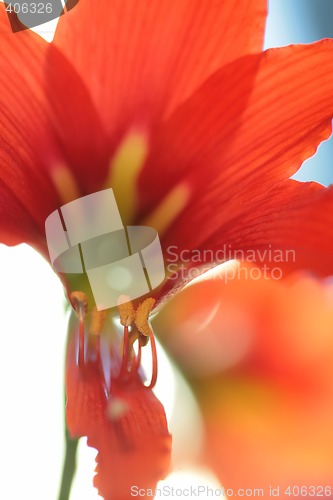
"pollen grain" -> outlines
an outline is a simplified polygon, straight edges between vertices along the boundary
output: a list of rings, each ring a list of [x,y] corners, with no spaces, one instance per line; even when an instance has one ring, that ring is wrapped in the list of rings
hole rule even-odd
[[[140,333],[145,336],[149,337],[151,333],[151,329],[149,325],[148,318],[155,303],[155,299],[151,298],[147,298],[139,305],[136,311],[135,323]]]
[[[78,291],[74,291],[70,294],[69,298],[72,306],[74,310],[78,316],[82,315],[83,313],[86,314],[88,313],[88,301],[87,297],[84,292]]]
[[[135,313],[132,302],[129,301],[122,304],[119,304],[118,307],[120,318],[120,322],[122,326],[130,326],[133,322],[135,318]]]

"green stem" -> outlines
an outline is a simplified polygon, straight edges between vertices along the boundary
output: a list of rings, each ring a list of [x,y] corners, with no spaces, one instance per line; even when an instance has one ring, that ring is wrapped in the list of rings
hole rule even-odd
[[[71,488],[76,469],[76,456],[78,443],[78,439],[71,439],[66,425],[65,443],[66,445],[66,450],[61,482],[60,490],[58,500],[69,500]]]

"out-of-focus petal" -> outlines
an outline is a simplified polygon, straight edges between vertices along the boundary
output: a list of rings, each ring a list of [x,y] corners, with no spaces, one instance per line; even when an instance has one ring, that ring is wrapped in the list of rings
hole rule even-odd
[[[325,40],[314,44],[273,49],[260,54],[241,58],[215,73],[190,99],[179,108],[157,134],[152,145],[151,153],[139,179],[139,190],[142,210],[148,216],[166,195],[180,186],[189,191],[184,216],[177,219],[174,237],[196,246],[199,240],[208,237],[217,227],[209,221],[216,205],[221,222],[231,219],[235,208],[271,188],[274,184],[287,179],[296,172],[304,160],[314,154],[319,143],[330,136],[333,107],[333,40]],[[196,213],[193,201],[199,198],[207,219],[205,225],[198,230],[195,224],[188,223]],[[147,197],[147,191],[152,185],[154,190]]]
[[[109,130],[134,126],[149,125],[171,111],[194,91],[207,77],[224,64],[243,55],[260,51],[262,47],[266,12],[266,0],[217,0],[211,3],[204,0],[160,0],[156,2],[149,0],[100,0],[97,4],[92,0],[80,0],[77,6],[60,19],[55,38],[55,44],[67,55],[93,94],[94,100]]]
[[[306,386],[300,387],[299,393],[292,392],[288,393],[285,389],[251,377],[229,379],[225,376],[215,380],[208,380],[197,386],[197,393],[206,423],[206,449],[205,460],[213,469],[224,486],[236,490],[240,488],[247,489],[262,488],[265,498],[271,498],[269,491],[270,486],[280,488],[280,498],[288,498],[286,491],[289,487],[331,486],[331,473],[333,435],[331,423],[333,415],[332,388],[317,394],[315,390],[309,391]],[[312,491],[308,489],[310,497],[321,493],[320,489]]]
[[[255,320],[261,295],[269,293],[269,284],[262,280],[247,280],[246,277],[251,274],[252,267],[238,264],[231,264],[226,268],[220,269],[215,279],[204,279],[187,287],[169,301],[153,320],[160,340],[166,347],[172,356],[183,369],[187,375],[193,378],[206,377],[222,370],[231,368],[247,356],[254,340]]]
[[[45,218],[49,213],[60,205],[62,201],[69,201],[77,196],[79,188],[97,187],[107,163],[101,164],[102,149],[99,142],[102,135],[102,130],[88,93],[72,67],[57,49],[29,30],[13,33],[3,6],[0,5],[0,71],[1,75],[0,90],[0,204],[1,241],[11,244],[23,241],[36,243],[43,239]]]
[[[218,475],[223,485],[233,490],[263,488],[265,498],[269,498],[269,487],[280,487],[280,497],[289,498],[285,493],[288,486],[330,486],[333,437],[331,422],[333,417],[333,377],[331,368],[333,351],[332,325],[333,321],[333,294],[332,286],[322,284],[307,276],[294,275],[283,281],[268,280],[253,267],[239,267],[236,273],[197,283],[189,287],[171,301],[156,319],[155,330],[162,334],[162,340],[178,360],[196,393],[206,424],[206,446],[205,459]],[[241,316],[247,319],[248,336],[241,338],[239,329]],[[321,493],[309,490],[309,496]],[[235,354],[236,347],[242,348]]]
[[[136,375],[132,382],[122,383],[116,378],[111,379],[111,396],[106,397],[104,376],[98,362],[88,362],[81,371],[78,367],[76,361],[75,343],[72,339],[67,358],[66,381],[67,404],[66,409],[67,423],[70,434],[74,437],[88,436],[88,445],[97,449],[97,465],[94,483],[105,500],[126,500],[131,498],[131,487],[136,486],[143,489],[154,489],[158,481],[169,472],[171,449],[171,438],[168,432],[167,424],[163,407],[151,390],[146,389]]]

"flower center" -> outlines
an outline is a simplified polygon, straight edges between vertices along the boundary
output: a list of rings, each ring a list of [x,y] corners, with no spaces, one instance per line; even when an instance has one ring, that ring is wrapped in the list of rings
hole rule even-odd
[[[123,328],[123,335],[121,349],[121,360],[119,372],[117,378],[122,383],[129,383],[134,377],[138,377],[138,372],[141,365],[141,349],[150,342],[152,357],[152,373],[150,383],[144,386],[151,390],[156,384],[158,370],[156,345],[153,331],[149,321],[149,316],[156,300],[152,298],[146,298],[135,310],[131,301],[127,302],[118,306],[120,322]],[[75,291],[70,294],[70,301],[73,308],[79,321],[77,363],[80,369],[84,371],[87,365],[88,361],[86,352],[89,345],[93,347],[95,360],[101,361],[101,342],[100,338],[108,315],[107,310],[98,311],[95,307],[89,314],[87,296],[82,291]],[[89,315],[90,321],[86,322]]]

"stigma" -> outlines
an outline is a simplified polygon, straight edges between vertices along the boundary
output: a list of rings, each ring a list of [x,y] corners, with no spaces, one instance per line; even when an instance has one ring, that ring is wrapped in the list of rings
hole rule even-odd
[[[156,343],[152,327],[149,321],[149,317],[155,303],[155,299],[147,298],[135,309],[130,300],[118,306],[120,324],[123,329],[122,338],[118,349],[120,357],[120,367],[119,372],[116,376],[112,373],[113,377],[117,378],[120,383],[128,385],[135,380],[143,380],[139,371],[141,365],[141,349],[150,342],[152,359],[152,373],[148,386],[142,382],[148,389],[152,389],[156,384],[158,371]],[[100,341],[109,312],[106,310],[98,311],[95,306],[90,312],[87,296],[82,291],[74,291],[69,295],[70,302],[79,321],[78,336],[77,364],[82,372],[87,371],[87,367],[91,367],[91,360],[102,370],[101,341]],[[115,345],[119,346],[119,341],[113,345],[113,341],[109,339],[109,357],[114,349]],[[113,412],[118,415],[118,407]]]

